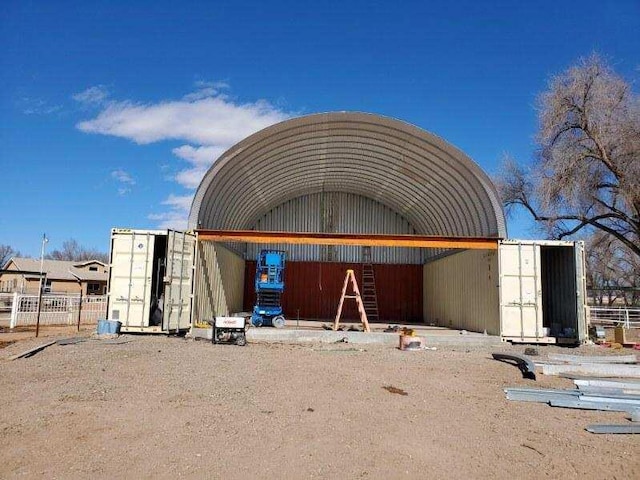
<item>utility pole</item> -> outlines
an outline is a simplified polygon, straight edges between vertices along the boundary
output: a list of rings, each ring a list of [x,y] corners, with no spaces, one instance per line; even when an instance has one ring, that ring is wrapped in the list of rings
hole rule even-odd
[[[41,250],[40,268],[40,272],[39,291],[37,317],[36,328],[36,332],[35,336],[38,337],[39,333],[39,327],[41,311],[41,306],[43,290],[44,287],[43,282],[44,277],[43,270],[43,266],[45,247],[48,240],[45,233],[43,234]]]

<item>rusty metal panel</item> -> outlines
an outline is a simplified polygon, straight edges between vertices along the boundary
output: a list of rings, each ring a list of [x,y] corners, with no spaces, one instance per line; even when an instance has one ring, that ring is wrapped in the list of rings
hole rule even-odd
[[[282,298],[285,315],[290,322],[298,318],[332,320],[335,316],[347,269],[353,269],[360,287],[362,283],[362,265],[357,263],[314,262],[287,262],[285,270],[285,291]],[[422,265],[407,265],[373,264],[374,269],[380,321],[387,323],[412,322],[422,322]],[[253,281],[256,261],[246,261],[244,309],[250,311],[255,301]],[[345,300],[342,319],[359,321],[355,301]]]
[[[500,335],[500,315],[498,285],[499,279],[497,251],[467,250],[424,264],[424,315],[426,322],[441,326],[491,334]]]
[[[291,199],[274,208],[258,219],[253,229],[263,231],[347,233],[416,234],[415,229],[404,217],[383,204],[372,199],[346,192],[318,192]],[[246,248],[247,259],[255,259],[262,248],[286,250],[289,261],[361,262],[361,246],[298,245],[270,244],[266,245],[249,244]],[[371,252],[373,263],[412,264],[423,264],[423,250],[415,248],[372,247]]]
[[[242,311],[245,266],[242,258],[224,246],[210,242],[197,242],[197,256],[195,272],[194,299],[194,323],[203,322],[216,316],[227,316],[231,313]]]

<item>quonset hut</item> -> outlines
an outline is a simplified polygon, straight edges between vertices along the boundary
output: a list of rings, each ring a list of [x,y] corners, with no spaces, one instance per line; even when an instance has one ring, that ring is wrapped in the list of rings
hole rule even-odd
[[[579,342],[586,338],[583,251],[582,243],[507,240],[504,215],[495,187],[486,173],[464,153],[437,136],[402,121],[365,113],[337,112],[295,118],[273,125],[244,139],[217,159],[204,177],[194,197],[189,220],[190,233],[113,229],[109,318],[122,318],[128,331],[176,331],[218,316],[250,311],[255,301],[253,281],[258,253],[264,248],[286,250],[285,287],[282,302],[286,318],[333,320],[347,269],[355,270],[370,321],[389,323],[424,323],[498,335],[507,340],[530,342]],[[162,317],[153,322],[153,300],[164,299]],[[347,302],[342,317],[357,319],[356,302]]]
[[[241,141],[216,160],[203,179],[195,195],[189,218],[189,228],[198,231],[194,320],[251,309],[254,301],[253,282],[256,256],[263,247],[287,251],[286,286],[283,303],[287,318],[333,319],[347,268],[352,269],[373,297],[366,300],[375,320],[388,323],[421,322],[528,340],[561,335],[583,335],[584,317],[581,277],[582,247],[571,242],[508,242],[504,215],[495,186],[485,172],[463,152],[435,135],[399,120],[366,113],[338,112],[297,117],[271,126]],[[344,315],[357,319],[355,304]],[[502,250],[509,259],[501,263]]]

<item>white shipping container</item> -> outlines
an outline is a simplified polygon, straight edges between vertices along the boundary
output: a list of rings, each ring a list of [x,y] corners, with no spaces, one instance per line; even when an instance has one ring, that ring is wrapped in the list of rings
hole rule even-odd
[[[506,341],[529,343],[579,343],[586,340],[587,326],[585,299],[584,249],[583,242],[514,240],[499,241],[497,255],[491,251],[466,250],[426,263],[424,267],[424,301],[425,321],[442,326],[500,335]]]
[[[518,342],[547,343],[573,343],[584,342],[587,337],[585,261],[583,242],[506,240],[500,242],[499,249],[501,334],[503,339]]]
[[[192,285],[195,248],[195,236],[190,233],[167,230],[141,230],[112,228],[108,292],[107,319],[122,322],[121,332],[142,332],[165,333],[189,329],[191,325]]]
[[[587,331],[584,247],[582,242],[516,240],[499,241],[497,250],[462,250],[428,262],[424,265],[423,286],[424,321],[441,326],[498,335],[505,341],[529,343],[579,343],[586,340]],[[167,333],[189,329],[193,322],[204,322],[216,316],[229,316],[243,307],[245,261],[240,254],[222,245],[208,242],[201,243],[196,253],[196,238],[194,234],[167,230],[112,229],[108,296],[108,319],[122,321],[122,331]]]

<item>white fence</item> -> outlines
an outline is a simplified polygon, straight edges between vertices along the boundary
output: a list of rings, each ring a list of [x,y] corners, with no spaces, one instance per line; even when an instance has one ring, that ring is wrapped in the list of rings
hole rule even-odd
[[[640,308],[614,307],[600,307],[592,306],[590,308],[590,323],[594,325],[611,326],[623,326],[626,328],[640,328]]]
[[[106,318],[107,296],[96,296],[62,295],[47,294],[42,296],[42,304],[40,310],[40,325],[76,325],[79,319],[81,323],[97,323],[97,320]],[[38,314],[38,295],[28,295],[15,293],[10,295],[4,294],[0,298],[0,309],[10,310],[10,329],[19,326],[36,325]]]
[[[12,293],[0,293],[0,314],[7,313],[5,314],[10,314],[13,302],[14,294]]]

